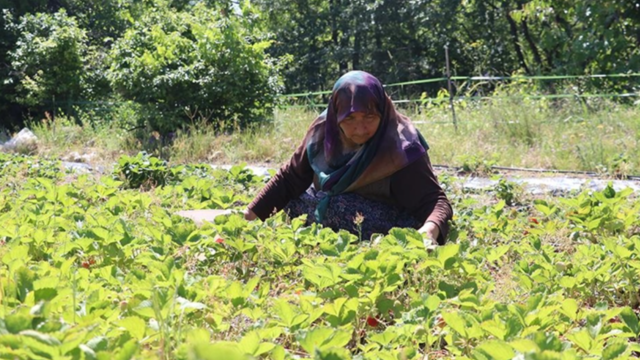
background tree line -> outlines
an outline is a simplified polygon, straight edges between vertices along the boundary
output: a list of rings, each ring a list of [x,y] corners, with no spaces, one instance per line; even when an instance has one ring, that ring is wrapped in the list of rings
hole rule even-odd
[[[222,0],[0,0],[3,15],[0,22],[0,120],[6,125],[17,125],[29,118],[39,119],[61,104],[74,104],[87,101],[131,102],[135,103],[136,122],[166,131],[198,119],[231,122],[241,126],[268,117],[279,92],[327,90],[342,73],[352,69],[365,69],[388,83],[443,76],[445,64],[444,46],[449,46],[452,68],[459,75],[529,75],[625,73],[640,69],[640,0],[270,0],[236,1]],[[638,80],[600,81],[589,85],[604,91],[637,91]],[[409,89],[416,92],[435,91],[437,84]]]

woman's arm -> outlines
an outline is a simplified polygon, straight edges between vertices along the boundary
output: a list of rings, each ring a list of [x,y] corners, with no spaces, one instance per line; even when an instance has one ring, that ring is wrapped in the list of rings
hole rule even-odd
[[[287,205],[289,201],[298,197],[308,189],[312,182],[314,173],[310,165],[306,152],[305,144],[303,142],[295,152],[288,163],[283,166],[258,194],[244,212],[245,219],[250,220],[257,218],[264,220],[279,211]]]
[[[431,165],[428,155],[426,155],[392,175],[391,180],[391,194],[401,207],[405,208],[418,220],[424,225],[418,230],[432,239],[436,240],[440,245],[444,244],[448,235],[449,222],[454,214],[449,201],[439,184]]]

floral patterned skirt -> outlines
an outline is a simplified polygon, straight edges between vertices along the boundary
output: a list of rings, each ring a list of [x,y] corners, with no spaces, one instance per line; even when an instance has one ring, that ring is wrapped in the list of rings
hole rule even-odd
[[[405,228],[409,227],[418,229],[423,225],[407,212],[385,203],[369,199],[355,193],[344,193],[331,197],[322,225],[336,231],[343,229],[357,235],[361,234],[363,240],[369,240],[375,233],[387,234],[389,230],[395,227]],[[307,225],[315,221],[314,211],[319,202],[326,194],[322,192],[317,192],[312,186],[297,199],[290,201],[284,210],[292,219],[307,214]],[[357,221],[361,221],[358,227]]]

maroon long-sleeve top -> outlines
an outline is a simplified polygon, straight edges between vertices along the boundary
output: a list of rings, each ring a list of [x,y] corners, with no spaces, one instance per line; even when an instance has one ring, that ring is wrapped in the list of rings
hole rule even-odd
[[[425,155],[387,178],[365,187],[353,191],[363,196],[395,205],[407,211],[423,224],[430,221],[436,224],[441,231],[437,243],[444,244],[448,234],[449,222],[453,214],[452,208],[433,171],[428,155]],[[309,162],[304,144],[302,144],[295,152],[288,163],[284,165],[259,193],[248,207],[261,219],[264,220],[286,206],[288,202],[301,196],[314,181],[314,172]]]

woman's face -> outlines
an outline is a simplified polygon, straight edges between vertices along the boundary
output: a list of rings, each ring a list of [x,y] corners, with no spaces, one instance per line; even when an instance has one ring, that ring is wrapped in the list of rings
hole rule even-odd
[[[357,145],[362,145],[372,138],[376,132],[380,124],[381,119],[379,115],[375,113],[354,112],[342,120],[339,125],[347,139]]]

